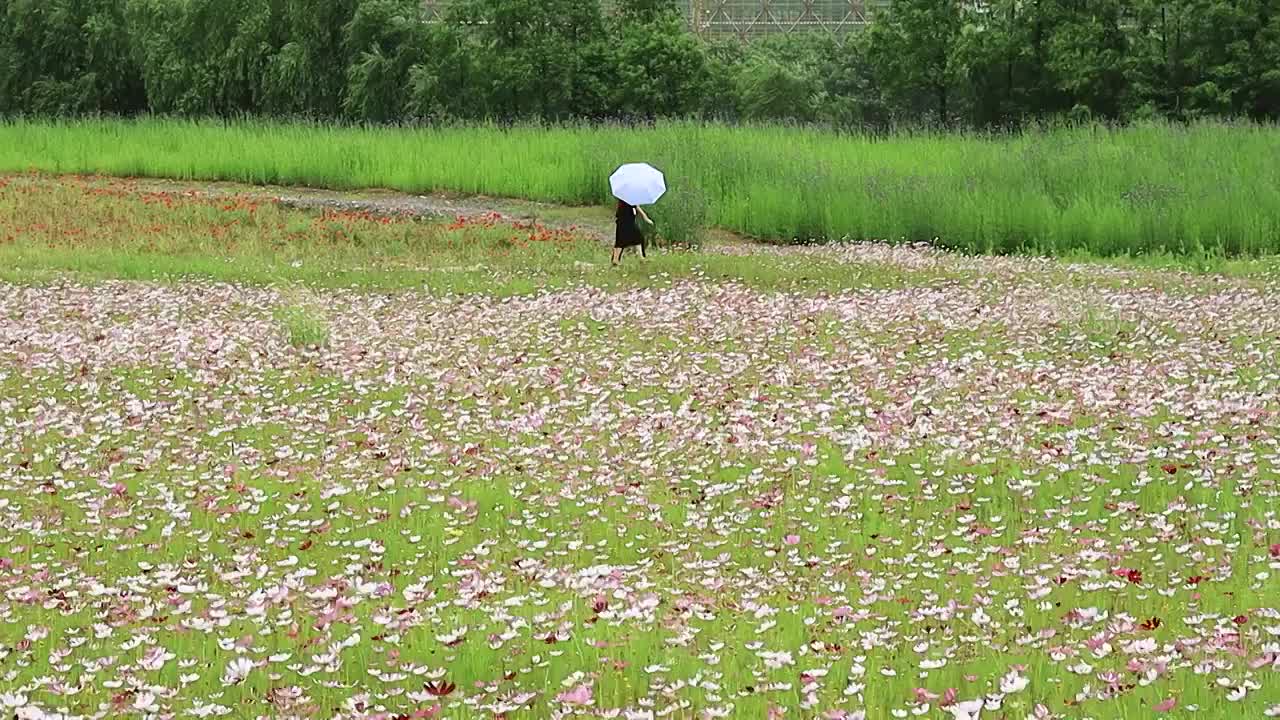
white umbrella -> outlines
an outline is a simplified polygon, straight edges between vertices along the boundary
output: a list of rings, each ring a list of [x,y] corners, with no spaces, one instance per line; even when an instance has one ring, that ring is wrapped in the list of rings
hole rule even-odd
[[[613,196],[633,206],[654,204],[666,191],[665,179],[661,171],[645,163],[624,164],[611,176],[610,180]]]

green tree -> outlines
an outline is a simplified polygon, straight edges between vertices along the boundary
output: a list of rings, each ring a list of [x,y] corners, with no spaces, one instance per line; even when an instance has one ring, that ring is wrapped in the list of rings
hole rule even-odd
[[[835,45],[830,53],[824,55],[817,73],[822,80],[822,88],[817,99],[819,119],[838,126],[852,126],[871,129],[885,129],[891,121],[890,109],[875,73],[875,69],[870,60],[864,34]]]
[[[469,25],[475,44],[477,69],[494,114],[515,117],[540,117],[550,119],[599,116],[606,111],[604,77],[607,73],[608,51],[604,34],[604,19],[598,3],[575,0],[461,0],[453,11],[453,20]]]
[[[1053,83],[1045,66],[1045,35],[1052,22],[1052,4],[1043,0],[993,0],[977,8],[966,8],[956,53],[972,97],[970,120],[975,125],[1015,125],[1030,117],[1053,111],[1058,104],[1049,102]]]
[[[827,59],[836,53],[835,41],[830,37],[804,34],[761,39],[751,44],[736,68],[735,81],[741,115],[746,119],[775,121],[794,120],[809,122],[818,119],[821,105],[825,101],[823,77]]]
[[[279,21],[281,0],[192,0],[177,4],[164,0],[127,0],[127,18],[134,37],[134,49],[142,68],[149,105],[156,112],[196,115],[231,115],[262,112],[264,106],[264,81],[269,72],[271,58],[284,41]]]
[[[868,31],[868,56],[887,91],[907,107],[930,108],[938,122],[946,124],[951,121],[959,85],[965,74],[960,41],[965,22],[960,0],[896,0],[885,14],[878,15]]]
[[[344,46],[352,62],[347,71],[347,86],[342,108],[347,116],[360,121],[386,122],[402,118],[410,107],[410,92],[406,90],[414,67],[422,64],[426,48],[426,30],[422,21],[420,4],[415,0],[359,0],[353,18],[344,29]]]
[[[679,18],[679,6],[676,0],[629,0],[620,4],[616,15],[625,21],[653,22],[674,17]]]
[[[1122,25],[1129,0],[1059,0],[1061,5],[1049,39],[1045,65],[1062,97],[1075,111],[1112,119],[1122,118],[1128,108],[1129,84],[1127,73],[1129,62],[1129,42]]]
[[[303,114],[321,118],[338,116],[342,109],[342,101],[347,83],[347,69],[352,60],[344,49],[344,31],[355,15],[356,0],[284,0],[280,7],[280,25],[285,36],[283,44],[270,58],[264,80],[265,111],[275,114]]]
[[[117,114],[134,113],[146,109],[146,97],[140,69],[134,60],[122,0],[6,0],[0,4],[0,112],[25,112],[50,115],[62,115],[101,112]]]
[[[1277,0],[1186,0],[1178,4],[1147,0],[1139,0],[1134,4],[1133,61],[1131,72],[1137,95],[1149,112],[1178,118],[1251,114],[1261,117],[1275,117],[1277,50]]]
[[[650,0],[646,2],[628,3],[609,24],[609,33],[612,40],[607,73],[601,82],[608,87],[606,114],[629,116],[688,116],[698,112],[712,79],[703,46],[686,28],[684,20],[671,0]]]
[[[1249,94],[1251,99],[1250,114],[1259,119],[1280,120],[1280,1],[1268,0],[1258,4],[1259,30],[1254,39],[1251,57],[1252,62],[1249,74],[1252,86]]]

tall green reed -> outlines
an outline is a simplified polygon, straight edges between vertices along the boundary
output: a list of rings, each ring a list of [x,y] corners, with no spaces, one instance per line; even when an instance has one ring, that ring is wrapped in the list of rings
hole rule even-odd
[[[254,121],[232,122],[145,119],[50,122],[16,120],[0,123],[0,171],[37,170],[54,173],[92,173],[351,188],[383,187],[407,191],[488,194],[580,205],[608,202],[607,177],[619,163],[660,159],[669,177],[689,183],[706,201],[706,221],[729,230],[776,241],[854,239],[927,241],[971,252],[1091,253],[1100,255],[1183,254],[1252,255],[1280,252],[1280,130],[1246,123],[1152,124],[1119,129],[1096,126],[1050,128],[1013,136],[905,132],[885,138],[785,126],[733,126],[675,121],[640,128],[611,125],[514,126],[480,125],[420,128],[367,128]]]

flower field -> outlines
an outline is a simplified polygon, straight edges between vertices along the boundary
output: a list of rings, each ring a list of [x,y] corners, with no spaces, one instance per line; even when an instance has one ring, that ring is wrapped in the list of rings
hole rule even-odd
[[[606,248],[573,232],[486,218],[439,222],[340,212],[304,214],[259,199],[142,192],[122,181],[25,176],[0,180],[0,484],[0,704],[6,717],[453,718],[1250,718],[1280,715],[1280,275],[1266,265],[1224,275],[1006,258],[970,258],[917,247],[723,248],[605,269]]]

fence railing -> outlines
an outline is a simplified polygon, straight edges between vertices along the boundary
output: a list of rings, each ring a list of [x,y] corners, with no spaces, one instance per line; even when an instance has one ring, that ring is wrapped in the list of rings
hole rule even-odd
[[[794,32],[827,32],[839,34],[860,29],[868,23],[876,10],[887,6],[890,0],[681,0],[679,5],[694,32],[705,35],[749,37],[767,34]],[[428,22],[444,21],[450,0],[423,0]],[[626,0],[601,0],[607,11],[611,11],[617,4]]]

